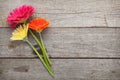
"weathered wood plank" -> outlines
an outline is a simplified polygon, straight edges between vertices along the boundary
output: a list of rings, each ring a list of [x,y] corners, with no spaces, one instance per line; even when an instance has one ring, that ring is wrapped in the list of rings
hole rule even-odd
[[[0,8],[2,11],[1,10],[0,14],[8,14],[11,10],[24,4],[31,5],[32,5],[37,9],[35,10],[39,13],[90,13],[99,12],[111,14],[111,13],[115,13],[120,11],[120,1],[118,0],[83,0],[85,1],[81,0],[68,0],[70,1],[64,0],[33,0],[35,1],[25,0],[26,1],[22,0],[17,1],[15,0],[9,0],[3,1],[5,0],[0,0]]]
[[[64,0],[50,0],[52,1],[46,0],[41,0],[33,1],[25,0],[27,1],[20,0],[18,1],[14,0],[13,2],[9,0],[3,1],[5,0],[1,0],[0,3],[0,11],[1,9],[0,16],[0,27],[8,27],[8,26],[5,21],[6,21],[6,17],[11,10],[23,4],[27,4],[35,6],[37,9],[36,11],[37,17],[41,17],[41,16],[46,18],[46,19],[50,20],[52,28],[53,27],[87,27],[92,27],[96,26],[97,27],[102,27],[120,27],[120,13],[119,15],[120,9],[120,0],[83,0],[72,0],[68,1]],[[8,4],[9,3],[11,4]]]
[[[44,31],[43,32],[43,37],[45,45],[50,56],[55,57],[120,57],[120,28],[49,28]],[[32,50],[31,49],[28,45],[24,43],[19,41],[13,42],[11,42],[9,38],[10,38],[12,31],[11,29],[7,28],[1,28],[0,31],[0,57],[35,57]],[[30,39],[35,46],[36,44],[36,43],[30,38]]]
[[[102,15],[98,12],[99,13],[93,13],[95,14],[91,13],[93,14],[89,13],[84,14],[86,13],[82,14],[36,14],[33,16],[37,17],[41,17],[42,16],[44,18],[48,19],[50,21],[51,25],[49,26],[54,27],[98,27],[103,26],[101,27],[107,26],[105,22],[105,20],[104,15]],[[1,19],[0,23],[0,27],[9,27],[9,26],[6,21],[6,16],[2,15],[0,18]]]
[[[114,59],[115,60],[111,59],[107,60],[106,59],[102,60],[96,59],[98,60],[90,59],[68,59],[70,60],[64,59],[53,59],[52,62],[53,62],[52,66],[55,74],[55,78],[53,79],[52,79],[44,68],[41,63],[38,59],[1,59],[0,62],[0,80],[120,80],[120,60]]]

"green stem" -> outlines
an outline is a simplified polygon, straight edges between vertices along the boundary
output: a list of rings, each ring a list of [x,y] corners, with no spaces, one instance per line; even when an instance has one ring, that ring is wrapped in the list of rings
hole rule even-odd
[[[51,76],[54,77],[54,73],[50,70],[52,69],[49,69],[49,68],[46,64],[41,56],[36,49],[29,40],[26,39],[25,41],[29,44],[38,56],[41,61],[45,67],[48,71]]]
[[[51,66],[49,58],[47,54],[42,46],[42,45],[37,38],[29,28],[29,31],[35,40],[37,42],[43,53],[44,60],[47,66],[49,66],[51,69],[50,64]],[[49,62],[48,63],[48,61],[49,61]]]
[[[44,44],[41,33],[39,31],[40,41],[40,42],[43,48],[43,50],[45,54],[46,58],[51,66],[51,62],[47,54]]]

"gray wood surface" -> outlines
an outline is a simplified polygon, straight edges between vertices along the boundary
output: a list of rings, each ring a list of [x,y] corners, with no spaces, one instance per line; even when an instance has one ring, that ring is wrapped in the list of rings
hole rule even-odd
[[[52,62],[53,62],[52,66],[54,69],[55,74],[56,74],[54,79],[52,79],[44,68],[41,63],[38,59],[1,59],[0,62],[0,80],[120,80],[120,60],[116,59],[117,60],[105,59],[101,60],[87,59],[88,60],[84,59],[53,59]]]
[[[0,80],[120,80],[120,0],[0,0]],[[32,50],[26,43],[19,41],[11,42],[9,38],[11,37],[12,30],[8,28],[9,26],[6,22],[6,18],[10,11],[17,7],[21,6],[22,4],[33,5],[36,9],[36,11],[33,17],[42,17],[48,19],[50,22],[50,28],[46,29],[43,33],[43,37],[45,45],[49,55],[50,56],[53,63],[52,64],[53,69],[55,73],[55,79],[51,78],[37,57]],[[38,47],[30,35],[30,41],[35,45],[35,46],[38,50]]]
[[[55,57],[115,57],[120,58],[120,28],[49,28],[44,31],[43,32],[43,37],[46,48],[50,56]],[[23,42],[19,41],[12,42],[10,41],[10,37],[12,32],[13,31],[8,28],[1,28],[0,31],[1,40],[0,43],[0,57],[19,57],[35,57],[35,54],[34,56],[33,52],[29,46]],[[35,46],[36,44],[33,39],[30,39],[33,37],[29,37],[30,40]],[[39,48],[38,46],[35,47]],[[4,37],[3,35],[4,33]]]
[[[3,1],[5,0],[1,0],[0,3],[1,7],[0,8],[2,10],[1,14],[6,14],[8,13],[13,9],[22,5],[23,4],[31,5],[35,7],[36,7],[36,11],[39,13],[90,13],[94,12],[92,13],[97,12],[105,13],[107,14],[118,13],[120,8],[119,6],[120,2],[119,4],[120,1],[118,0],[83,0],[85,1],[81,0],[69,0],[71,1],[63,0],[43,0],[45,1],[41,0],[33,0],[35,1],[31,0],[32,1],[28,0],[24,0],[26,1],[22,0],[17,1],[15,0],[13,1],[9,0]]]
[[[17,1],[15,0],[13,1],[9,0],[3,1],[5,0],[0,0],[0,21],[0,27],[8,27],[7,23],[5,22],[6,20],[6,18],[9,12],[16,7],[21,6],[23,4],[34,5],[32,6],[36,7],[36,13],[37,17],[43,17],[47,19],[52,23],[51,26],[52,27],[102,27],[120,27],[120,0],[83,0],[63,0],[30,0],[21,0]],[[8,4],[9,3],[11,4]]]
[[[53,23],[49,25],[51,26],[49,27],[98,27],[103,26],[101,27],[106,27],[107,25],[105,21],[104,15],[99,14],[99,11],[98,13],[94,13],[90,14],[92,13],[80,14],[57,14],[59,13],[53,14],[37,14],[37,13],[33,16],[39,17],[43,16],[41,17],[45,18],[51,22],[49,23]],[[0,20],[1,18],[0,27],[9,27],[6,21],[6,16],[1,16]]]

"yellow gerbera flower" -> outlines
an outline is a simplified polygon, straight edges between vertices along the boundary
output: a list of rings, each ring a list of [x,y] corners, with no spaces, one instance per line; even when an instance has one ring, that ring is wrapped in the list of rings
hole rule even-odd
[[[28,28],[28,24],[26,25],[27,24],[22,24],[24,25],[20,25],[12,34],[12,37],[9,39],[14,40],[24,40],[27,36]]]

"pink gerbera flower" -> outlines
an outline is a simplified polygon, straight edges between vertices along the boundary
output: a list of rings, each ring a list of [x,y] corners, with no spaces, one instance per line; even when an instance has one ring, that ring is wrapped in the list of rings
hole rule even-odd
[[[7,21],[10,25],[11,23],[11,28],[15,28],[18,23],[22,23],[26,21],[35,11],[34,7],[25,5],[22,6],[18,8],[16,8],[11,12],[10,12],[9,16],[7,17]]]

